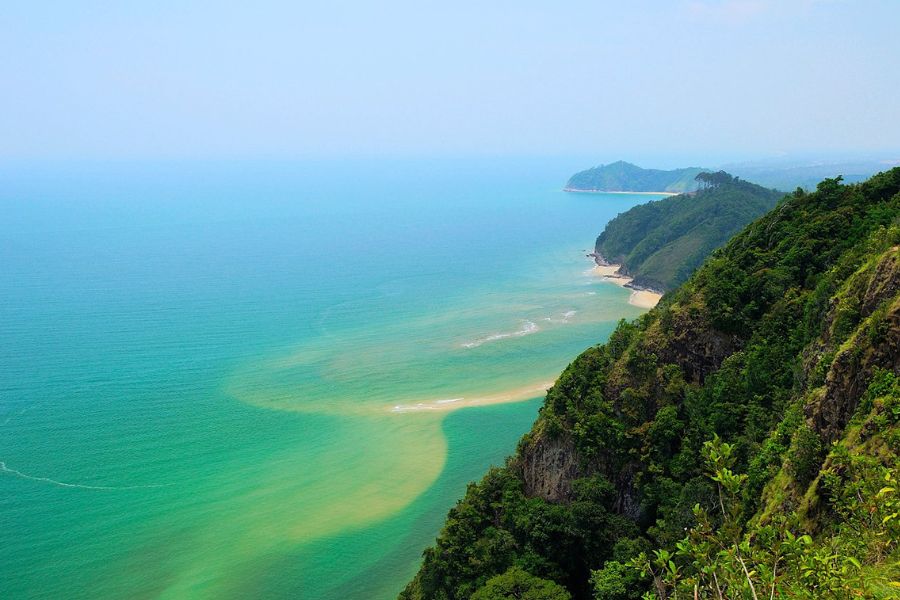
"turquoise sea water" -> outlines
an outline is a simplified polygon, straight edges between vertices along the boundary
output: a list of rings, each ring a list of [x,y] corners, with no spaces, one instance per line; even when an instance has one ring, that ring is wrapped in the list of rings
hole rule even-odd
[[[585,253],[607,220],[647,197],[567,194],[558,191],[571,166],[537,161],[361,162],[21,165],[0,170],[0,598],[392,598],[415,571],[422,551],[433,539],[448,508],[490,464],[501,464],[538,413],[541,391],[580,350],[607,337],[616,320],[641,314],[626,302],[630,292],[592,277]]]

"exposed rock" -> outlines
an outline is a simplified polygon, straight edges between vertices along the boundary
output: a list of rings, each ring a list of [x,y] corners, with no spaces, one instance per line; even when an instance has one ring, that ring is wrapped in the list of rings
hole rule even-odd
[[[702,383],[708,375],[717,370],[726,358],[741,349],[742,341],[738,336],[726,334],[710,327],[707,320],[703,317],[684,310],[678,311],[672,310],[671,329],[668,333],[666,343],[656,351],[661,362],[676,364],[681,367],[687,382]]]
[[[878,306],[883,301],[896,295],[900,290],[900,247],[893,247],[878,264],[863,298],[860,307],[861,317],[868,317]]]
[[[900,353],[896,352],[900,345],[900,300],[896,300],[900,287],[900,254],[895,246],[882,257],[866,283],[855,295],[859,300],[860,318],[869,318],[882,303],[895,299],[881,323],[870,323],[868,330],[879,330],[874,339],[866,339],[866,331],[857,331],[855,341],[836,355],[827,374],[825,395],[806,406],[806,414],[816,431],[829,443],[837,438],[855,411],[875,368],[887,369],[900,374]],[[835,319],[835,307],[831,309],[828,317],[829,323]],[[816,350],[825,350],[823,345]]]
[[[826,442],[831,442],[838,438],[854,413],[875,369],[880,368],[890,370],[900,376],[900,355],[897,351],[900,346],[900,300],[896,300],[892,305],[882,322],[876,326],[880,331],[877,339],[873,341],[857,339],[855,343],[837,354],[826,377],[826,390],[824,396],[816,402],[807,405],[806,414],[815,429]],[[866,331],[859,331],[856,338],[867,335]]]
[[[539,497],[552,502],[566,502],[572,499],[572,481],[585,475],[580,472],[580,460],[572,438],[565,434],[554,439],[543,433],[536,436],[521,452],[519,462],[525,486],[525,494],[532,497]]]

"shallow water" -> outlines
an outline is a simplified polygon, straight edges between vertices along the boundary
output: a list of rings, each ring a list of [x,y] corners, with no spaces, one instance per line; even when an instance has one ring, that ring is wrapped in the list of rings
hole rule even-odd
[[[608,219],[647,197],[565,194],[558,190],[570,166],[533,161],[362,162],[18,165],[0,171],[0,310],[0,597],[319,598],[392,598],[415,571],[422,549],[433,539],[448,508],[490,464],[500,464],[535,417],[540,399],[493,405],[488,402],[534,398],[580,350],[605,338],[617,320],[641,314],[626,302],[630,292],[591,277],[585,252]]]

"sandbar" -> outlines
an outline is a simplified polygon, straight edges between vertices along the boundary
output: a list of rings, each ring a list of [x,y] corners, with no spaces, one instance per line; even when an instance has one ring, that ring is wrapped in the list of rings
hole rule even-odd
[[[547,381],[528,385],[497,393],[459,397],[455,398],[431,400],[410,404],[398,404],[389,408],[390,412],[397,413],[420,412],[446,412],[468,407],[500,404],[524,401],[544,396],[549,388],[553,386],[554,381]]]

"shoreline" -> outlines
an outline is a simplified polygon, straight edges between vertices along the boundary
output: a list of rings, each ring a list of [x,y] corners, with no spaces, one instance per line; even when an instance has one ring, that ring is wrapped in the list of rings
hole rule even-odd
[[[658,195],[673,196],[681,194],[676,192],[652,191],[621,191],[599,190],[593,190],[564,187],[562,191],[570,193],[586,193],[609,194],[638,195]]]
[[[628,301],[631,305],[641,308],[651,309],[657,305],[663,294],[657,290],[642,287],[633,284],[633,278],[620,273],[621,265],[607,262],[600,256],[595,253],[587,255],[594,259],[595,265],[590,272],[596,276],[600,277],[604,280],[619,286],[631,289],[631,295]]]

